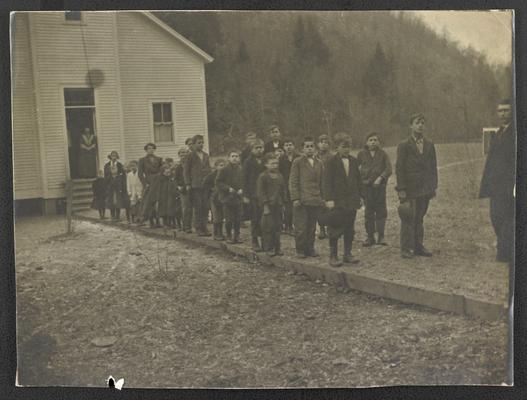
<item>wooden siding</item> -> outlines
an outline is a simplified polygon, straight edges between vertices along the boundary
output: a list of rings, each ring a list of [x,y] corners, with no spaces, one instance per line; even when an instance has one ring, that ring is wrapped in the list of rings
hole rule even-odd
[[[83,12],[83,21],[79,23],[65,21],[63,12],[45,12],[43,13],[31,13],[30,18],[37,63],[38,100],[40,119],[39,131],[44,148],[44,171],[47,179],[46,198],[64,197],[64,183],[69,174],[66,126],[63,93],[63,87],[87,87],[86,76],[89,69],[101,69],[104,74],[104,82],[95,88],[96,130],[98,141],[99,167],[106,161],[107,154],[112,150],[116,150],[123,154],[121,137],[122,133],[119,100],[115,44],[114,16],[110,13]]]
[[[119,56],[126,158],[137,159],[144,156],[143,145],[153,140],[153,125],[151,103],[158,101],[173,101],[174,144],[158,144],[157,155],[177,158],[177,151],[187,138],[197,134],[208,136],[204,81],[204,67],[203,60],[185,46],[176,40],[167,32],[140,13],[133,12],[117,13]],[[208,150],[208,139],[206,139],[206,149]]]
[[[204,59],[141,12],[83,12],[82,22],[65,21],[63,12],[34,12],[15,14],[22,22],[14,26],[13,103],[13,137],[16,198],[55,198],[64,196],[64,182],[69,177],[68,146],[63,95],[63,88],[88,87],[86,76],[89,69],[101,69],[104,74],[104,82],[95,88],[96,126],[98,145],[99,169],[107,160],[106,155],[112,150],[118,150],[124,162],[144,156],[143,145],[153,139],[152,101],[173,101],[174,144],[158,144],[158,155],[177,157],[177,150],[187,138],[197,134],[205,134],[205,147],[208,151]]]
[[[16,13],[13,18],[12,37],[12,143],[14,174],[14,194],[16,200],[43,197],[37,121],[32,65],[30,46],[30,37],[28,15],[24,13]]]

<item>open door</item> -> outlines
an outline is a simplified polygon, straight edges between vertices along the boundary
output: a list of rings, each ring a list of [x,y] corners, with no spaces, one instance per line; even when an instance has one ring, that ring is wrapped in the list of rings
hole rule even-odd
[[[64,89],[66,121],[68,140],[68,144],[70,176],[72,179],[87,178],[93,178],[97,176],[98,156],[97,140],[95,128],[95,107],[94,102],[93,89],[87,88],[69,89]]]

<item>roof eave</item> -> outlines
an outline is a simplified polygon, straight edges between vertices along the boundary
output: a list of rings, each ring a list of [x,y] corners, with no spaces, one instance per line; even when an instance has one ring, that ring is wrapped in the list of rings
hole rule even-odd
[[[205,63],[210,63],[215,59],[193,43],[177,32],[168,25],[161,20],[150,12],[146,11],[140,12],[153,22],[171,35],[184,45],[195,54],[201,58]]]

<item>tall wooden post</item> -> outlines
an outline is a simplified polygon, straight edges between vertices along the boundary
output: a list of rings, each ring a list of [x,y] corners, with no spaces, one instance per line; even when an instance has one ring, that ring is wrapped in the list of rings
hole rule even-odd
[[[66,220],[67,224],[66,229],[69,235],[72,231],[72,219],[73,197],[73,181],[71,180],[67,180],[65,185],[66,197]]]

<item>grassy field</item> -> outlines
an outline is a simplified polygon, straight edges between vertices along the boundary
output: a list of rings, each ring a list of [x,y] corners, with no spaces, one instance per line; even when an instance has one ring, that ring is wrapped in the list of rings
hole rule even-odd
[[[19,383],[30,385],[104,386],[107,376],[125,377],[125,387],[344,387],[411,384],[501,384],[506,378],[506,322],[489,322],[397,303],[353,292],[345,294],[327,284],[308,281],[305,277],[237,259],[222,252],[137,235],[133,232],[85,222],[74,222],[75,233],[69,236],[63,235],[65,223],[59,216],[16,220],[16,257],[19,369]],[[500,299],[506,294],[507,273],[502,265],[493,263],[494,249],[486,202],[475,198],[482,162],[477,146],[446,145],[439,147],[440,187],[426,219],[426,243],[437,255],[431,260],[418,259],[404,264],[398,255],[396,205],[392,181],[389,188],[389,247],[358,251],[364,273],[381,274],[394,280],[412,280],[422,285],[430,284]],[[363,237],[362,213],[357,223],[358,239]],[[93,343],[101,339],[108,340],[108,347],[98,347]],[[324,252],[328,243],[317,241],[318,248]]]

